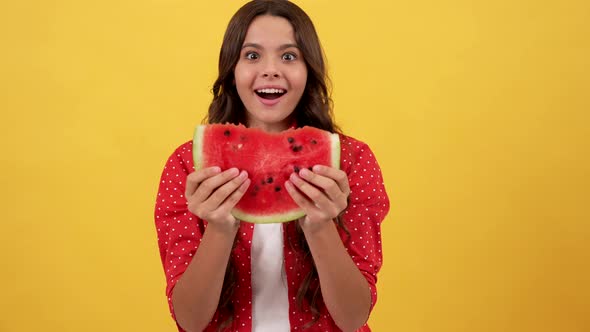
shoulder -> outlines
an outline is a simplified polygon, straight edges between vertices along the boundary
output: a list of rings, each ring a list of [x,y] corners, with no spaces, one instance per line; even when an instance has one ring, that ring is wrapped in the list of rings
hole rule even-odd
[[[194,171],[193,150],[193,144],[192,140],[183,143],[174,149],[172,153],[168,158],[165,166],[166,170],[170,168],[177,171],[183,171],[186,173],[190,173]]]
[[[191,141],[187,141],[178,146],[174,151],[175,154],[177,154],[177,156],[188,154],[192,155],[193,143],[192,139]]]
[[[340,140],[340,147],[341,153],[340,157],[341,163],[341,167],[345,170],[358,164],[359,160],[363,159],[366,161],[374,160],[374,155],[368,144],[360,140],[344,134],[339,134]]]
[[[343,134],[339,134],[341,145],[341,150],[360,151],[364,150],[369,148],[367,144],[367,143],[353,137]]]

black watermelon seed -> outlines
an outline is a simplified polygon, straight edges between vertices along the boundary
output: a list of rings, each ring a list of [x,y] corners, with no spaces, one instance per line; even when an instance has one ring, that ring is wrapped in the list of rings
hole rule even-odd
[[[298,173],[300,169],[298,166],[294,166],[294,172]]]
[[[311,141],[312,144],[317,144],[317,141],[313,139]]]
[[[298,152],[302,150],[302,146],[293,146],[292,149],[294,152]]]
[[[289,143],[293,143],[294,142],[294,138],[290,137],[287,138],[287,139]]]
[[[266,183],[265,179],[262,179],[261,182],[262,185],[265,185]]]
[[[281,187],[277,186],[275,188],[275,192],[279,192],[281,189]]]
[[[230,136],[230,131],[229,130],[225,130],[224,132],[224,136]]]
[[[266,182],[270,184],[271,183],[273,183],[273,178],[272,177],[268,177],[266,181]]]
[[[312,167],[311,166],[307,168],[310,169],[308,170],[312,171]]]

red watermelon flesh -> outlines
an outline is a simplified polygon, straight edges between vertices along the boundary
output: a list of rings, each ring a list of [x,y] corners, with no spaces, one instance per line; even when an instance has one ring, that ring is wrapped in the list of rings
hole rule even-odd
[[[339,169],[340,155],[340,142],[339,135],[311,127],[291,129],[278,133],[268,133],[256,128],[248,128],[242,125],[221,124],[197,125],[193,142],[193,153],[195,169],[218,166],[223,170],[234,167],[248,172],[251,183],[247,191],[231,212],[239,220],[255,223],[273,223],[290,221],[302,217],[304,213],[288,194],[284,185],[292,173],[304,168],[310,168],[315,165],[325,165]]]

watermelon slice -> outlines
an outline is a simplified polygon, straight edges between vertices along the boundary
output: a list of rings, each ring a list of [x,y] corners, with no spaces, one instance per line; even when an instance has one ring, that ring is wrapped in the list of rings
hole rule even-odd
[[[247,191],[231,212],[239,220],[254,223],[274,223],[291,221],[304,216],[304,213],[292,199],[283,185],[293,172],[319,164],[339,168],[340,158],[340,141],[338,135],[312,127],[305,127],[297,129],[289,129],[280,133],[268,133],[256,128],[248,128],[242,125],[222,124],[211,124],[196,126],[193,142],[193,153],[195,169],[218,166],[223,170],[235,167],[241,170],[246,170],[252,182]]]

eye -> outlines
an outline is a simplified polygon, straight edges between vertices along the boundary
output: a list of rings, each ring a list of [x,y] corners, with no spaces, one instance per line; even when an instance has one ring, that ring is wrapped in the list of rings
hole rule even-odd
[[[259,58],[259,54],[255,52],[250,51],[245,54],[245,58],[249,60],[257,60]]]
[[[295,54],[291,53],[285,53],[282,57],[283,60],[288,61],[292,61],[296,59],[298,57]]]

